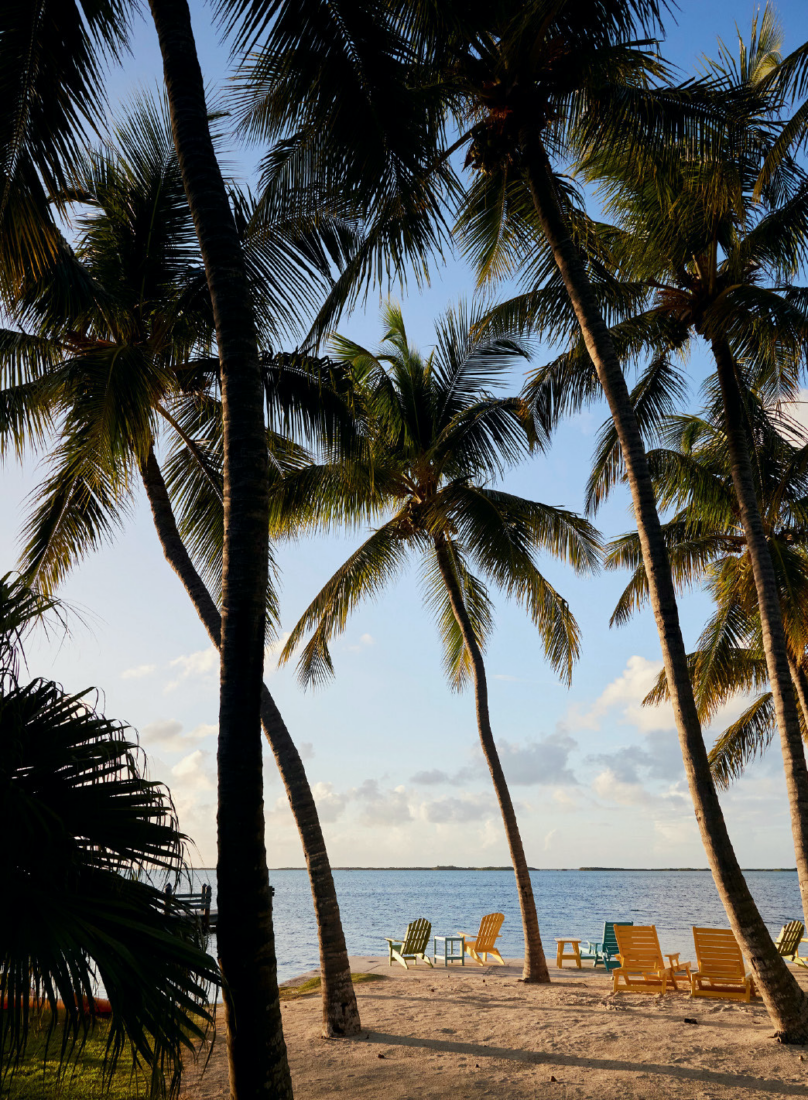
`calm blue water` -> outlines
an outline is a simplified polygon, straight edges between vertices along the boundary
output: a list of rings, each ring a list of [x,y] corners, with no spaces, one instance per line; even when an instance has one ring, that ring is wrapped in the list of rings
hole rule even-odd
[[[475,933],[481,916],[494,910],[505,913],[500,949],[505,957],[523,955],[520,913],[512,871],[357,871],[334,871],[349,954],[386,954],[385,936],[402,935],[409,921],[422,915],[432,922],[434,934]],[[545,949],[549,957],[555,954],[555,936],[577,936],[583,939],[600,939],[604,920],[631,920],[636,924],[656,924],[663,951],[681,951],[683,959],[693,956],[691,925],[729,927],[710,872],[608,872],[546,871],[531,873]],[[270,879],[275,888],[274,911],[279,980],[288,979],[319,965],[315,920],[307,873],[302,870],[270,871]],[[785,921],[802,916],[796,872],[748,872],[746,877],[765,921],[775,935]],[[195,890],[205,881],[215,886],[214,871],[194,871]],[[208,948],[215,954],[215,942]]]

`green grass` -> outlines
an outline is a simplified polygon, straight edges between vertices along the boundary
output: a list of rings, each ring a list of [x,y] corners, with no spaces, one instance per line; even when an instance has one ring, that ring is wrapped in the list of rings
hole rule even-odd
[[[1,1100],[101,1100],[102,1096],[114,1100],[127,1100],[147,1094],[148,1090],[140,1075],[132,1072],[132,1061],[127,1049],[123,1052],[111,1081],[103,1081],[103,1069],[108,1027],[107,1023],[99,1023],[88,1037],[81,1054],[64,1067],[60,1077],[58,1068],[61,1040],[58,1030],[51,1038],[46,1061],[46,1032],[33,1033],[29,1040],[24,1058],[11,1076],[7,1077],[0,1089]]]
[[[51,1038],[46,1061],[46,1032],[32,1033],[23,1059],[15,1071],[0,1087],[0,1100],[131,1100],[148,1095],[148,1089],[141,1074],[133,1071],[132,1061],[127,1049],[123,1052],[111,1080],[104,1080],[103,1071],[108,1025],[100,1021],[89,1036],[80,1054],[59,1072],[58,1067],[61,1039],[58,1030]],[[307,980],[296,987],[280,989],[281,1001],[289,1001],[318,994],[322,982],[319,976]],[[352,973],[353,984],[385,980],[385,975],[370,973]]]
[[[310,995],[319,992],[321,984],[321,978],[317,976],[307,980],[298,986],[281,988],[280,993],[282,1001],[295,1000],[300,997]],[[373,973],[351,973],[352,984],[357,984],[370,981],[386,980],[384,975]]]

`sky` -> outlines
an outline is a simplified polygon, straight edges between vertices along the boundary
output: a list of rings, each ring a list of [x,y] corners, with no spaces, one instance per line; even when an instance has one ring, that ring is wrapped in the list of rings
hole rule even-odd
[[[496,629],[486,652],[493,729],[513,793],[528,863],[541,868],[591,866],[670,867],[706,865],[684,776],[671,709],[640,706],[661,667],[658,635],[649,609],[620,629],[609,629],[609,617],[628,577],[618,572],[583,578],[547,557],[541,569],[568,600],[582,630],[582,652],[569,689],[557,681],[543,658],[538,636],[523,611],[496,594]],[[302,692],[291,668],[277,669],[277,646],[267,651],[266,679],[306,763],[333,866],[507,865],[507,844],[488,774],[478,745],[472,693],[453,694],[442,677],[437,631],[421,601],[417,563],[379,599],[358,609],[332,648],[337,677],[317,692]],[[66,580],[60,595],[74,609],[68,638],[33,636],[27,647],[29,673],[56,679],[70,691],[98,687],[105,713],[136,728],[150,761],[150,775],[169,784],[197,867],[215,864],[217,685],[218,660],[179,582],[164,560],[141,497],[121,532]],[[775,744],[722,799],[741,864],[746,867],[791,867],[794,859],[779,750]],[[507,474],[502,486],[537,500],[580,510],[593,447],[606,408],[596,406],[562,425],[550,450]],[[281,638],[321,586],[367,533],[354,532],[277,547],[281,576]],[[714,54],[716,35],[732,42],[736,21],[747,35],[754,6],[725,0],[681,0],[676,23],[670,23],[664,54],[688,73],[703,53]],[[451,304],[474,293],[474,275],[460,259],[450,259],[426,291],[399,294],[411,339],[428,352],[436,318]],[[28,496],[46,473],[43,462],[30,458],[20,467],[10,458],[0,471],[0,573],[15,567]],[[274,761],[266,749],[264,772],[269,867],[303,866],[301,847]],[[162,72],[153,28],[143,19],[136,28],[131,58],[108,78],[112,110],[140,87],[154,87]],[[228,50],[219,42],[208,5],[190,0],[201,61],[211,91],[228,75]],[[339,325],[339,331],[372,346],[381,337],[378,295]],[[803,0],[780,0],[786,52],[808,38],[808,4]],[[693,591],[679,604],[686,644],[692,646],[711,608],[705,594]],[[631,528],[627,492],[620,490],[595,519],[607,539]],[[688,362],[694,409],[708,362],[698,348]],[[259,151],[234,147],[228,157],[248,180]],[[706,734],[708,741],[743,709],[742,701],[724,711]],[[551,359],[551,349],[538,347],[532,365]]]

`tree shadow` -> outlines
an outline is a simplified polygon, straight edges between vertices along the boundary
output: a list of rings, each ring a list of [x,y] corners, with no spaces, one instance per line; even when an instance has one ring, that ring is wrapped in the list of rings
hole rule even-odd
[[[370,1031],[364,1041],[384,1045],[421,1048],[438,1052],[499,1059],[536,1065],[547,1065],[586,1069],[596,1069],[617,1072],[655,1074],[676,1079],[739,1089],[749,1089],[791,1096],[808,1097],[808,1085],[719,1072],[682,1066],[598,1058],[540,1052],[454,1041],[398,1035],[374,1031]]]

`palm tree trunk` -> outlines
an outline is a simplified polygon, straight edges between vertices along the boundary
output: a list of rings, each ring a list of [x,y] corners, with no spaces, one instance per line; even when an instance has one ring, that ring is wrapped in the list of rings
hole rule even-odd
[[[752,444],[745,427],[746,417],[736,364],[726,341],[714,338],[712,345],[724,405],[725,427],[732,479],[739,506],[756,588],[766,662],[782,749],[800,889],[804,913],[808,915],[808,774],[795,692],[790,669],[787,645],[774,569],[757,499],[750,456]]]
[[[501,811],[516,879],[525,941],[525,953],[522,980],[526,982],[549,983],[550,979],[542,943],[530,875],[511,797],[496,747],[490,722],[486,673],[481,651],[465,606],[450,546],[444,541],[436,539],[435,544],[438,565],[449,596],[451,606],[472,662],[478,730],[482,747],[489,769]]]
[[[730,839],[710,770],[692,689],[674,589],[646,455],[622,369],[579,252],[570,235],[558,203],[551,168],[545,150],[540,146],[527,152],[526,178],[535,208],[576,315],[586,345],[611,412],[619,440],[633,502],[653,610],[655,615],[688,784],[700,833],[717,888],[733,930],[752,969],[778,1036],[784,1041],[804,1041],[808,1036],[808,1000],[775,948],[742,873]]]
[[[282,1027],[265,840],[260,710],[263,675],[265,598],[268,575],[268,492],[266,440],[259,356],[247,276],[237,230],[211,140],[202,74],[197,55],[187,0],[149,0],[160,47],[174,139],[183,183],[201,250],[212,303],[220,361],[224,432],[224,529],[218,759],[218,942],[223,982],[231,1097],[235,1100],[251,1100],[270,1095],[281,1100],[293,1095]]]
[[[266,738],[273,752],[299,833],[308,869],[317,922],[322,980],[323,1038],[350,1037],[359,1033],[361,1025],[335,887],[316,806],[301,758],[270,692],[263,683],[261,705],[261,719]],[[220,613],[193,564],[179,532],[164,480],[152,446],[140,469],[151,508],[155,526],[165,557],[180,579],[192,601],[213,645],[218,648],[221,628]]]
[[[804,672],[799,662],[795,660],[791,653],[789,653],[789,667],[794,688],[801,710],[804,729],[808,730],[808,683]]]

